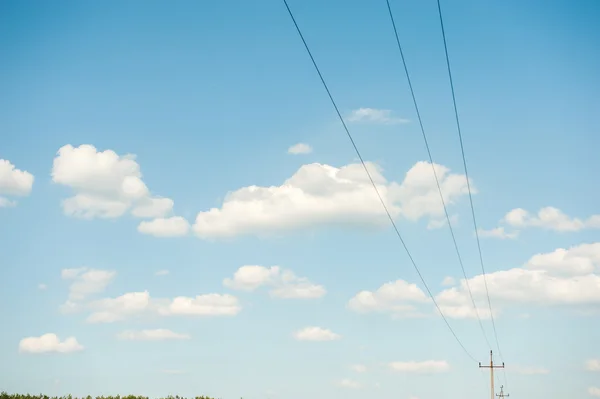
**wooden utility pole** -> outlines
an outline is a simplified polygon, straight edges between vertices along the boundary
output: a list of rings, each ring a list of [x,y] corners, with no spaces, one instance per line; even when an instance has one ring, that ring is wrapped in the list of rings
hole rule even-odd
[[[491,377],[491,399],[495,399],[494,380],[494,369],[497,368],[504,368],[504,364],[503,362],[501,366],[499,365],[494,365],[493,360],[493,354],[491,350],[490,351],[490,363],[488,367],[488,365],[482,366],[481,362],[479,362],[479,368],[488,368],[490,369]]]
[[[511,396],[508,394],[504,394],[503,389],[503,385],[501,385],[501,387],[500,394],[497,394],[495,395],[502,399],[506,397],[507,397]]]

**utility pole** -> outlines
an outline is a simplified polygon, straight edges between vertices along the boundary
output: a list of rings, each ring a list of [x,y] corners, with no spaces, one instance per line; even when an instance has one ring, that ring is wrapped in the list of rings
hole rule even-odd
[[[500,394],[497,394],[495,395],[502,399],[506,397],[507,397],[511,396],[508,394],[504,394],[503,389],[503,385],[501,385],[501,387]]]
[[[491,350],[490,351],[490,363],[488,367],[488,365],[482,366],[481,362],[479,362],[479,368],[488,368],[490,369],[491,377],[491,399],[495,399],[494,380],[494,369],[497,368],[504,368],[504,364],[503,362],[501,366],[499,365],[494,365],[493,360],[493,354]]]

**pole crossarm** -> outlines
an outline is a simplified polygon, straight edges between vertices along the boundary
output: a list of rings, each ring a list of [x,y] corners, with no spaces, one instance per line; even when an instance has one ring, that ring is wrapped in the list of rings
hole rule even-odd
[[[500,394],[496,394],[499,398],[503,398],[511,396],[508,394],[504,394],[503,389],[503,385],[501,385]]]
[[[494,378],[494,369],[499,368],[505,368],[504,362],[500,365],[495,365],[493,361],[493,353],[490,349],[490,364],[488,365],[482,365],[480,361],[479,364],[479,368],[485,368],[490,369],[491,381],[491,399],[495,399]],[[501,388],[501,393],[503,399],[504,396],[508,396],[510,395],[505,395],[502,391],[503,385]]]

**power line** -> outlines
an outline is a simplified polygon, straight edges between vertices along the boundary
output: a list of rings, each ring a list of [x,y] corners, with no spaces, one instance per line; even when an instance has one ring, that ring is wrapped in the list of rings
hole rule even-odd
[[[463,162],[467,184],[472,217],[476,238],[480,262],[483,276],[487,299],[494,335],[501,361],[504,362],[502,353],[500,347],[489,293],[486,275],[482,253],[475,212],[472,198],[472,194],[469,181],[467,164],[465,154],[459,117],[457,108],[455,92],[449,58],[443,19],[443,14],[441,8],[440,0],[437,0],[437,5],[441,29],[444,47],[446,62],[452,97],[454,111]],[[506,381],[506,374],[504,371],[505,383]]]
[[[445,323],[448,328],[457,342],[466,354],[475,362],[477,361],[466,348],[460,340],[444,315],[422,275],[394,221],[372,177],[352,136],[327,85],[309,48],[289,6],[287,0],[283,0],[289,14],[300,37],[317,73],[339,118],[348,137],[351,142],[360,161],[390,221],[396,234],[400,240],[414,268]]]
[[[399,51],[412,98],[414,106],[424,141],[429,158],[444,211],[446,219],[460,266],[463,274],[468,291],[481,331],[488,346],[491,350],[491,346],[486,333],[477,307],[474,300],[469,282],[457,243],[441,188],[435,167],[419,109],[417,103],[416,98],[400,41],[394,17],[391,8],[389,0],[386,0],[387,7],[392,24],[396,40],[397,46]]]

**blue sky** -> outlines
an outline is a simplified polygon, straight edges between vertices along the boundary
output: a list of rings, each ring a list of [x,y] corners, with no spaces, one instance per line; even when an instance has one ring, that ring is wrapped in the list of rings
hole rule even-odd
[[[60,394],[208,395],[226,398],[275,398],[327,397],[462,398],[488,394],[488,378],[460,348],[423,292],[424,288],[381,210],[282,2],[62,2],[3,2],[0,6],[0,279],[0,310],[5,326],[0,332],[0,390]],[[597,54],[599,5],[595,2],[489,2],[462,0],[442,3],[468,162],[493,308],[508,381],[498,376],[511,395],[535,399],[600,396],[600,355],[595,331],[600,330],[599,139],[596,116],[600,107],[600,58]],[[393,37],[385,1],[290,1],[291,8],[424,277],[463,344],[475,358],[485,363],[489,352],[468,297],[440,203]],[[488,338],[493,339],[468,202],[435,2],[391,1],[402,44],[464,263]],[[288,150],[301,142],[300,153]]]

